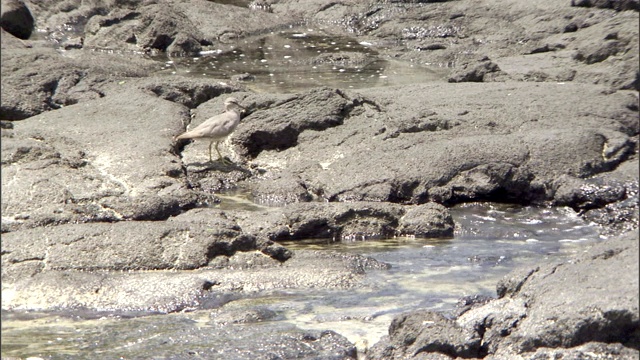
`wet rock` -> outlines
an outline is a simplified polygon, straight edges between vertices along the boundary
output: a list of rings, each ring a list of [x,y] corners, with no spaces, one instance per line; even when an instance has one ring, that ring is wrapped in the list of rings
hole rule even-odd
[[[458,317],[464,313],[474,308],[482,306],[494,299],[493,297],[483,295],[479,295],[475,295],[465,296],[459,299],[456,305],[456,309],[452,311],[454,317]]]
[[[443,206],[435,203],[428,203],[409,208],[405,214],[400,220],[400,225],[397,232],[403,235],[413,235],[417,237],[436,238],[453,236],[454,224],[453,220],[450,215]]]
[[[185,223],[169,224],[131,222],[127,223],[104,224],[94,227],[86,225],[65,225],[57,227],[51,242],[35,236],[34,230],[25,230],[33,241],[29,249],[20,246],[19,232],[11,233],[10,243],[3,243],[3,308],[43,310],[83,308],[97,310],[124,311],[151,311],[172,312],[210,306],[212,298],[241,295],[245,297],[259,292],[287,289],[351,289],[363,286],[364,274],[370,269],[388,269],[388,265],[367,257],[314,251],[296,251],[290,259],[283,263],[253,251],[236,253],[228,256],[216,253],[220,243],[226,250],[233,246],[247,251],[253,244],[246,241],[247,237],[225,227],[211,228]],[[199,267],[190,271],[149,271],[131,270],[132,265],[170,269]],[[96,268],[131,269],[125,272],[118,270],[88,271]],[[109,227],[115,230],[103,235],[99,233]],[[121,238],[113,238],[119,231],[123,231]],[[49,258],[54,261],[54,267],[48,265]],[[209,253],[208,245],[215,249]],[[77,255],[79,251],[87,254]]]
[[[451,357],[511,358],[521,356],[532,358],[539,354],[556,353],[564,356],[583,352],[587,348],[595,351],[594,355],[620,354],[624,356],[637,356],[637,340],[640,333],[637,299],[639,269],[638,264],[638,233],[631,232],[598,244],[574,260],[562,263],[546,263],[529,270],[523,269],[514,272],[498,285],[498,294],[500,298],[470,309],[453,321],[428,311],[420,310],[396,317],[389,329],[389,335],[374,346],[367,358],[376,359],[401,359],[407,355],[414,356],[419,352],[446,354]]]
[[[466,358],[480,357],[480,347],[481,337],[471,329],[466,329],[456,325],[455,321],[446,318],[439,313],[427,311],[418,311],[398,316],[393,320],[389,328],[389,334],[388,338],[376,344],[367,355],[367,359],[397,359],[411,357],[423,356],[430,353],[445,355],[441,358],[455,358],[459,357]]]
[[[230,210],[222,211],[211,209],[193,209],[171,219],[168,221],[186,221],[202,223],[209,217],[223,217],[235,221],[244,233],[253,235],[260,239],[267,238],[272,241],[317,238],[347,241],[351,240],[382,239],[393,237],[397,235],[414,235],[418,237],[449,237],[454,226],[447,208],[437,204],[428,204],[417,206],[408,206],[386,203],[366,202],[332,203],[309,202],[291,204],[278,208],[264,208],[247,211],[243,210]],[[286,249],[281,249],[277,244],[258,240],[260,249],[267,248],[276,253],[288,257]]]
[[[629,348],[617,343],[609,344],[610,343],[590,342],[583,345],[564,349],[565,348],[539,348],[534,352],[522,354],[526,358],[534,359],[547,358],[572,358],[577,359],[595,357],[605,359],[629,359],[627,360],[637,359],[639,354],[637,350]],[[487,357],[490,359],[493,357]]]
[[[28,39],[33,31],[35,21],[29,9],[23,1],[19,0],[2,0],[0,19],[0,25],[3,30],[20,39]]]
[[[274,240],[315,238],[329,238],[345,240],[357,240],[369,238],[386,238],[394,235],[400,217],[403,212],[402,207],[391,204],[357,202],[353,203],[300,203],[288,205],[282,209],[283,217],[275,224],[275,231],[271,231]],[[288,230],[283,232],[276,230],[283,227]]]
[[[154,353],[167,358],[178,359],[187,359],[195,356],[212,359],[222,357],[231,360],[256,359],[338,359],[353,360],[357,359],[355,346],[348,341],[345,337],[333,331],[303,330],[293,326],[280,327],[267,331],[262,327],[251,324],[217,324],[213,323],[205,327],[178,323],[161,326],[142,325],[140,330],[141,336],[145,336],[152,340],[143,345],[139,345],[130,351],[133,355]],[[158,334],[163,329],[169,329],[172,334],[171,346],[167,346],[166,340],[160,340],[165,337]]]
[[[560,185],[554,196],[556,205],[569,206],[577,210],[587,210],[595,208],[601,208],[608,204],[615,202],[624,200],[627,196],[624,184],[611,181],[605,183],[599,179],[586,179],[586,180],[569,177],[561,177],[558,181]]]
[[[251,323],[255,323],[277,319],[277,313],[265,307],[258,307],[251,309],[246,309],[231,311],[226,311],[222,309],[210,314],[213,321],[218,324],[230,324]]]
[[[349,52],[341,51],[343,52],[321,54],[311,60],[311,65],[329,64],[346,68],[360,68],[364,67],[371,62],[371,57],[363,53],[359,52]]]
[[[264,254],[270,257],[279,261],[283,262],[291,258],[292,252],[285,247],[275,242],[268,240],[258,239],[257,245],[257,249]]]
[[[631,232],[597,245],[570,263],[554,264],[547,264],[534,269],[519,281],[511,281],[498,286],[505,289],[498,294],[510,294],[504,299],[525,300],[529,306],[526,311],[526,316],[510,333],[505,342],[507,346],[518,352],[534,350],[541,347],[570,347],[592,342],[620,343],[632,345],[640,332],[638,325],[637,305],[632,294],[638,289],[638,233]],[[470,310],[467,314],[472,318],[474,310]],[[616,296],[612,295],[615,288]]]
[[[32,275],[4,282],[1,288],[6,297],[3,309],[45,310],[64,309],[70,310],[80,308],[100,311],[138,311],[168,313],[195,308],[199,304],[198,299],[205,295],[209,286],[207,279],[189,274],[174,272],[148,272],[140,273],[132,272],[66,271],[48,270]]]
[[[602,226],[602,231],[607,235],[614,235],[635,229],[638,222],[639,213],[638,208],[638,194],[639,194],[637,177],[638,171],[638,161],[626,161],[613,171],[609,173],[602,174],[590,180],[601,185],[596,191],[586,195],[594,196],[599,194],[606,195],[612,195],[612,189],[616,189],[623,188],[624,194],[614,202],[606,202],[599,199],[600,203],[606,203],[606,205],[587,210],[583,214],[584,218]]]
[[[87,23],[85,46],[93,48],[141,50],[152,52],[164,52],[177,56],[194,56],[207,47],[228,37],[235,38],[272,28],[282,27],[292,20],[275,16],[267,11],[253,11],[247,8],[210,2],[191,2],[193,3],[145,4],[130,9],[118,7],[91,17]]]
[[[493,163],[495,164],[483,165],[468,170],[460,172],[445,185],[435,186],[429,189],[429,197],[434,201],[445,204],[457,203],[485,198],[506,198],[515,200],[520,197],[524,201],[527,197],[530,200],[537,196],[535,189],[531,187],[532,174],[526,172],[522,172],[518,169],[508,164],[500,163]]]
[[[252,200],[258,204],[269,206],[283,206],[289,204],[301,202],[307,202],[312,201],[314,197],[305,186],[301,179],[280,178],[266,180],[254,181],[247,185],[251,190],[251,194]]]
[[[636,230],[640,219],[638,215],[639,211],[638,206],[639,201],[637,194],[619,202],[607,204],[603,207],[586,211],[583,216],[587,221],[591,221],[602,226],[602,232],[609,236],[617,234],[624,231],[631,231]]]

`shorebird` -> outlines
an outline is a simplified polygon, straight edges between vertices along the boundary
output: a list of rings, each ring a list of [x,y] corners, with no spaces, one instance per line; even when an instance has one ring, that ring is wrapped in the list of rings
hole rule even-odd
[[[177,140],[184,139],[210,139],[209,150],[209,161],[212,162],[211,149],[214,142],[216,143],[215,148],[219,156],[219,160],[228,165],[228,161],[222,157],[218,148],[219,142],[227,138],[236,128],[240,121],[240,109],[245,110],[245,108],[239,104],[237,99],[233,97],[229,97],[224,102],[225,112],[210,118],[192,130],[186,132],[176,137]]]

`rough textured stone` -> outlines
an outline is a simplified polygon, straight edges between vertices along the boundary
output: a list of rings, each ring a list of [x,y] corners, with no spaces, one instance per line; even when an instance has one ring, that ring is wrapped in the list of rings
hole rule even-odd
[[[586,219],[600,223],[608,236],[637,229],[638,99],[638,1],[487,1],[481,5],[469,0],[439,2],[405,1],[382,2],[281,0],[270,4],[255,1],[246,7],[201,0],[162,2],[150,0],[101,1],[33,0],[27,3],[42,36],[21,40],[2,29],[2,230],[9,240],[3,242],[3,309],[74,309],[172,312],[217,307],[231,300],[284,289],[352,289],[360,285],[367,269],[384,269],[386,264],[361,256],[289,251],[274,241],[312,236],[352,239],[392,236],[402,230],[431,237],[431,230],[448,233],[447,211],[431,213],[433,202],[449,205],[470,201],[571,205]],[[412,348],[385,340],[369,355],[387,359],[393,356],[429,359],[474,356],[496,359],[558,357],[637,358],[637,236],[623,246],[617,238],[567,262],[517,271],[497,289],[502,298],[466,310],[454,320],[428,314],[431,328],[407,318],[413,333]],[[312,62],[355,68],[398,60],[450,70],[445,78],[468,81],[408,85],[392,88],[352,90],[321,88],[284,94],[250,92],[227,81],[170,76],[144,79],[164,63],[138,54],[195,54],[204,49],[230,55],[243,40],[300,25],[371,44],[367,56],[346,51],[316,57]],[[236,331],[220,348],[241,358],[278,357],[355,358],[353,346],[333,333],[314,333],[285,329],[285,335]],[[224,95],[233,92],[248,109],[237,132],[222,148],[233,165],[206,164],[204,146],[172,141],[192,119],[195,123],[219,112]],[[167,333],[145,332],[149,341],[135,344],[127,334],[117,341],[131,345],[125,357],[217,357],[212,332],[194,331],[184,323],[166,320],[179,344],[163,353]],[[219,203],[218,191],[240,188],[271,209],[241,200],[228,210],[201,208]],[[404,338],[400,322],[393,329],[394,340]],[[256,352],[256,338],[266,353]]]
[[[30,36],[34,28],[34,19],[29,9],[23,1],[19,0],[2,0],[0,19],[0,25],[2,29],[14,36],[21,39],[28,39]]]
[[[478,357],[494,359],[520,357],[535,359],[551,354],[563,357],[578,357],[588,349],[592,350],[591,356],[604,359],[614,354],[628,360],[638,355],[638,340],[640,336],[640,321],[638,309],[637,294],[639,290],[639,240],[637,232],[631,232],[596,245],[576,258],[563,263],[548,262],[531,269],[522,269],[515,271],[498,284],[497,294],[500,298],[472,308],[453,320],[423,310],[407,313],[395,318],[389,330],[389,337],[383,339],[373,347],[368,359],[402,359],[416,356],[418,352],[439,353],[453,357]]]

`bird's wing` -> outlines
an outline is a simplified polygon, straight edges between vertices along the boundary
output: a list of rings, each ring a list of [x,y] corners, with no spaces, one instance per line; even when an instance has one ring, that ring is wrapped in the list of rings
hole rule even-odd
[[[234,129],[237,124],[237,115],[232,112],[227,112],[216,116],[215,116],[207,120],[195,128],[177,137],[179,139],[183,139],[207,137],[214,138],[223,137],[229,134]]]

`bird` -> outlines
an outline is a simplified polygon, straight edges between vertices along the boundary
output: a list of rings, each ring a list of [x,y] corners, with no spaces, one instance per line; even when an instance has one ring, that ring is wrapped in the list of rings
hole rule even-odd
[[[235,97],[228,97],[224,102],[225,112],[210,118],[192,130],[186,132],[176,137],[176,140],[187,139],[210,139],[209,150],[209,161],[212,162],[211,149],[214,142],[216,143],[215,148],[219,156],[219,160],[226,164],[229,163],[222,156],[218,148],[219,142],[227,138],[236,128],[240,121],[241,113],[240,109],[246,110]]]

